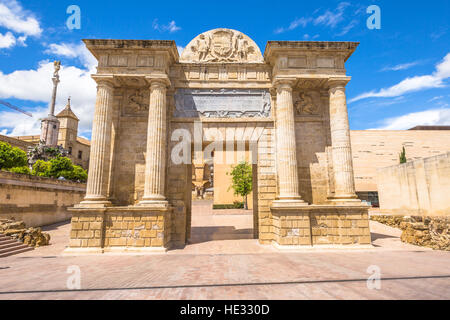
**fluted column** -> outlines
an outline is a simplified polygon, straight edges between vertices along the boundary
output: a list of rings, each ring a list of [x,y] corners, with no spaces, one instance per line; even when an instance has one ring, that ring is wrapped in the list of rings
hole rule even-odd
[[[279,193],[277,199],[279,201],[287,201],[303,203],[299,194],[299,187],[297,163],[295,128],[294,110],[293,106],[292,89],[292,82],[280,82],[276,84],[277,93],[276,110],[276,143],[278,179]]]
[[[357,199],[355,188],[352,156],[349,124],[345,90],[345,86],[349,80],[330,80],[329,84],[330,86],[329,92],[330,98],[329,104],[330,112],[330,121],[332,148],[332,156],[334,176],[334,194],[331,198],[338,201],[341,200],[345,201]]]
[[[163,80],[159,80],[149,79],[150,83],[150,96],[147,141],[146,158],[145,183],[143,200],[138,204],[143,205],[167,205],[165,194],[165,182],[167,154],[166,149],[167,145],[166,94],[167,82]]]
[[[97,95],[94,116],[92,134],[90,156],[89,171],[85,201],[81,203],[89,206],[97,204],[100,205],[110,205],[107,193],[109,158],[111,139],[112,111],[113,98],[114,88],[111,79],[96,79],[97,83]]]

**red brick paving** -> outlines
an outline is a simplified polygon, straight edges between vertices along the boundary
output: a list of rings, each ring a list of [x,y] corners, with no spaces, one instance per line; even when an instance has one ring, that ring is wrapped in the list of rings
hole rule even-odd
[[[198,241],[182,250],[173,250],[165,254],[143,255],[114,255],[69,257],[60,255],[67,244],[69,224],[47,227],[52,235],[52,245],[19,255],[0,259],[0,299],[225,299],[444,299],[450,299],[450,256],[448,252],[434,251],[400,243],[399,231],[371,221],[375,248],[360,250],[336,250],[289,252],[280,252],[269,246],[260,246],[256,240],[244,238],[252,224],[250,214],[219,215],[199,209],[197,215],[194,211],[193,226],[200,227],[193,235]],[[371,264],[380,267],[382,280],[380,290],[369,290],[366,285],[367,269]],[[80,266],[82,291],[67,290],[68,266]],[[232,240],[219,240],[223,238],[232,238]]]

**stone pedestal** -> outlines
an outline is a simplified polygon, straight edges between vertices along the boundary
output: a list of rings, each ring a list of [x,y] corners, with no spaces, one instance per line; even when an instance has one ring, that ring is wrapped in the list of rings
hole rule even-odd
[[[144,207],[111,207],[100,209],[74,208],[69,210],[73,212],[72,223],[72,227],[70,239],[70,245],[65,254],[95,253],[118,252],[118,253],[135,252],[143,253],[148,252],[165,252],[170,245],[171,237],[171,209],[156,209]]]
[[[41,131],[40,140],[44,142],[46,146],[51,147],[57,147],[58,141],[58,136],[59,132],[60,122],[54,115],[50,115],[46,118],[44,118],[41,122]]]
[[[276,246],[281,248],[309,247],[343,247],[354,246],[358,247],[367,246],[371,246],[371,237],[369,227],[368,210],[368,206],[341,206],[312,205],[293,209],[287,208],[280,209],[272,207],[273,232],[274,236],[273,241]]]

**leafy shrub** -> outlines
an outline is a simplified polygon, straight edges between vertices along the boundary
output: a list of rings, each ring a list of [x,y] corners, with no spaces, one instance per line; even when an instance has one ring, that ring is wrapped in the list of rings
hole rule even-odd
[[[27,166],[24,166],[20,167],[16,167],[8,169],[9,172],[21,174],[26,174],[31,175],[31,171],[30,170]]]
[[[32,175],[43,177],[47,177],[48,173],[50,169],[50,163],[42,160],[38,160],[33,166]]]
[[[48,171],[47,172],[46,176],[56,178],[58,178],[62,176],[67,179],[69,178],[63,176],[65,175],[69,175],[68,171],[69,172],[73,171],[73,166],[72,162],[69,158],[63,157],[57,156],[59,157],[54,158],[49,161],[50,165],[50,167]]]
[[[58,178],[63,177],[67,180],[85,182],[87,181],[88,174],[82,167],[72,164],[72,161],[68,158],[59,156],[49,161],[38,160],[33,166],[33,175],[45,177]]]
[[[18,167],[24,167],[27,165],[28,161],[26,152],[16,147],[12,147],[9,143],[4,142],[0,142],[0,169],[8,169]]]

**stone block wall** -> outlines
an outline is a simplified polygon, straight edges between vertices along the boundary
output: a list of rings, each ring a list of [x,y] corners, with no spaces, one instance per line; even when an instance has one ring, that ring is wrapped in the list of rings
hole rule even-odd
[[[324,208],[313,210],[310,213],[311,232],[313,245],[328,244],[334,244],[347,245],[358,244],[363,245],[371,243],[371,236],[369,226],[368,214],[367,209],[361,208],[352,209],[348,207],[344,209],[338,208]]]
[[[440,216],[446,216],[450,215],[450,198],[448,194],[450,189],[450,152],[445,154],[433,157],[412,161],[405,164],[384,168],[377,171],[377,179],[379,191],[380,208],[381,212],[405,215]]]
[[[450,130],[400,130],[396,131],[384,130],[364,130],[360,131],[351,131],[351,139],[356,191],[358,192],[367,191],[377,191],[377,169],[393,166],[399,164],[399,154],[404,146],[406,150],[406,154],[408,161],[412,161],[435,156],[450,151]]]
[[[0,219],[9,219],[13,218],[17,221],[24,221],[27,226],[32,227],[44,226],[59,222],[65,221],[71,219],[71,214],[67,209],[82,201],[84,197],[86,188],[86,184],[76,183],[68,181],[62,181],[54,179],[4,172],[0,172]]]
[[[369,228],[368,211],[368,207],[357,207],[311,206],[303,209],[287,210],[273,210],[273,226],[270,231],[272,232],[274,241],[279,245],[303,245],[307,246],[328,245],[371,245],[371,237]]]
[[[327,131],[322,119],[316,119],[316,121],[308,121],[297,118],[296,127],[297,163],[298,169],[300,194],[303,200],[311,204],[323,204],[327,202],[330,194],[330,181],[329,168],[327,149],[328,144],[327,141]]]
[[[152,212],[147,209],[136,209],[130,210],[114,208],[105,212],[100,211],[96,212],[91,211],[87,212],[74,212],[72,219],[72,229],[70,237],[70,248],[74,249],[85,248],[109,249],[130,247],[137,248],[161,248],[170,246],[171,238],[171,212]]]
[[[257,176],[257,192],[255,192],[256,204],[253,209],[254,211],[254,227],[255,235],[257,238],[259,233],[259,242],[262,244],[270,244],[274,240],[273,233],[271,229],[272,223],[272,214],[270,209],[270,205],[273,200],[275,200],[277,191],[276,172],[276,160],[274,140],[275,130],[271,125],[270,127],[265,128],[258,143]]]

